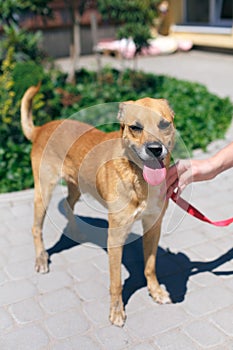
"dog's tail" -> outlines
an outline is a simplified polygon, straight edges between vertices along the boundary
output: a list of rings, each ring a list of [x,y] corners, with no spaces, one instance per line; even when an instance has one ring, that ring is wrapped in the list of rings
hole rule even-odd
[[[32,111],[32,102],[35,95],[36,95],[40,88],[41,83],[40,83],[36,86],[32,86],[28,88],[23,97],[21,103],[21,125],[25,136],[28,140],[33,141],[35,137],[35,132],[36,128],[33,122]]]

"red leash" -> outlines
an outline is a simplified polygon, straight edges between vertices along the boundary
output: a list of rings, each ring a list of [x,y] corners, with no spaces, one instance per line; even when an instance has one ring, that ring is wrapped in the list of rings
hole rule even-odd
[[[199,219],[200,220],[216,226],[227,226],[233,223],[233,218],[225,219],[227,220],[216,221],[212,221],[205,216],[194,207],[185,200],[184,199],[180,197],[176,200],[175,197],[175,193],[173,193],[171,197],[172,200],[179,206],[189,214]]]

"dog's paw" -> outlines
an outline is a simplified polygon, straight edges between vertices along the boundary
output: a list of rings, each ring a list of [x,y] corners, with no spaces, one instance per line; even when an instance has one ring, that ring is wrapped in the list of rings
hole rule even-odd
[[[160,286],[154,290],[149,290],[149,292],[154,301],[158,303],[159,304],[167,304],[172,303],[172,301],[168,292]]]
[[[122,302],[119,302],[119,301],[115,303],[114,304],[110,309],[110,314],[109,318],[111,323],[116,326],[121,327],[123,327],[126,319],[126,317],[124,309]]]
[[[42,252],[39,257],[36,258],[35,265],[35,271],[39,273],[41,273],[43,274],[48,272],[49,271],[48,262],[48,253],[46,252]]]

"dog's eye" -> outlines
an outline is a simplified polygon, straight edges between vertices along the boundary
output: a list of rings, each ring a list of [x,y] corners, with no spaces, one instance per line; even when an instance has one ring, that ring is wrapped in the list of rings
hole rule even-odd
[[[169,121],[162,119],[159,123],[158,128],[159,126],[159,129],[163,130],[168,128],[171,124]]]
[[[131,131],[136,132],[142,132],[143,128],[142,125],[138,124],[134,124],[136,125],[130,125],[129,127]]]

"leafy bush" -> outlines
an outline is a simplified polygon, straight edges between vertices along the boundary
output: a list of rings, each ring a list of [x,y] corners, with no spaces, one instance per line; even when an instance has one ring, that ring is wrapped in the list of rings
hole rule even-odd
[[[0,172],[0,192],[7,192],[32,187],[33,183],[30,160],[30,156],[31,144],[25,138],[21,130],[20,117],[20,102],[23,94],[30,85],[35,85],[41,80],[43,85],[40,92],[35,97],[33,107],[33,111],[37,121],[44,123],[49,121],[58,116],[61,107],[60,96],[54,92],[54,86],[56,86],[56,77],[60,83],[65,81],[63,72],[58,74],[56,71],[45,72],[43,67],[33,62],[14,63],[14,50],[10,49],[5,60],[4,60],[1,68],[2,72],[0,76]]]
[[[157,6],[160,1],[158,0],[130,0],[132,1],[124,0],[98,0],[98,7],[104,18],[114,22],[120,24],[120,28],[117,32],[117,36],[121,39],[122,38],[132,38],[136,46],[136,54],[140,52],[142,48],[148,46],[148,41],[151,37],[151,28],[155,26],[155,19],[157,16]]]
[[[14,57],[16,61],[27,60],[31,59],[41,63],[44,54],[41,49],[42,35],[40,32],[30,32],[26,29],[21,28],[20,21],[24,15],[24,14],[28,12],[45,16],[51,16],[52,11],[49,5],[50,0],[38,0],[34,1],[26,0],[5,0],[0,2],[0,23],[3,34],[0,43],[0,62],[4,60],[9,49],[14,48]]]
[[[40,48],[42,40],[42,33],[38,31],[34,33],[31,33],[24,29],[19,28],[15,23],[10,26],[3,25],[4,32],[3,36],[0,42],[0,62],[5,58],[5,53],[12,47],[14,47],[14,57],[16,61],[25,61],[30,59],[41,62],[43,57],[46,56]]]
[[[202,85],[164,76],[160,76],[127,70],[123,73],[112,69],[104,69],[100,77],[94,72],[82,70],[76,73],[78,84],[74,86],[65,82],[66,78],[65,74],[53,69],[45,70],[33,62],[17,63],[12,63],[12,52],[9,52],[7,57],[2,66],[3,73],[0,77],[0,131],[1,135],[0,152],[0,192],[7,192],[31,187],[33,183],[29,156],[31,145],[23,136],[20,125],[20,100],[27,87],[32,84],[37,84],[38,80],[43,80],[40,92],[35,98],[33,109],[36,124],[42,124],[53,119],[74,117],[94,125],[101,125],[103,130],[110,131],[119,127],[116,121],[118,102],[128,100],[134,100],[148,96],[155,98],[166,98],[175,112],[175,124],[186,147],[190,151],[196,148],[205,148],[213,140],[223,137],[232,118],[233,106],[228,98],[222,99],[215,95],[208,92],[206,88]],[[103,108],[101,104],[111,102]]]
[[[80,71],[79,75],[77,79],[79,83],[77,86],[72,88],[80,97],[78,102],[68,107],[64,107],[60,114],[64,117],[67,117],[87,106],[109,102],[117,102],[125,100],[134,100],[148,96],[155,98],[166,98],[175,112],[175,125],[189,151],[198,148],[206,149],[207,145],[213,140],[224,137],[227,128],[232,118],[233,106],[229,98],[221,98],[209,92],[206,87],[200,84],[180,80],[166,76],[150,74],[126,70],[121,77],[119,71],[106,69],[103,73],[97,85],[97,78],[93,72]],[[98,120],[93,120],[94,125],[98,125]],[[121,84],[117,83],[120,76]],[[84,115],[83,120],[88,117]],[[90,79],[88,80],[88,73]]]

